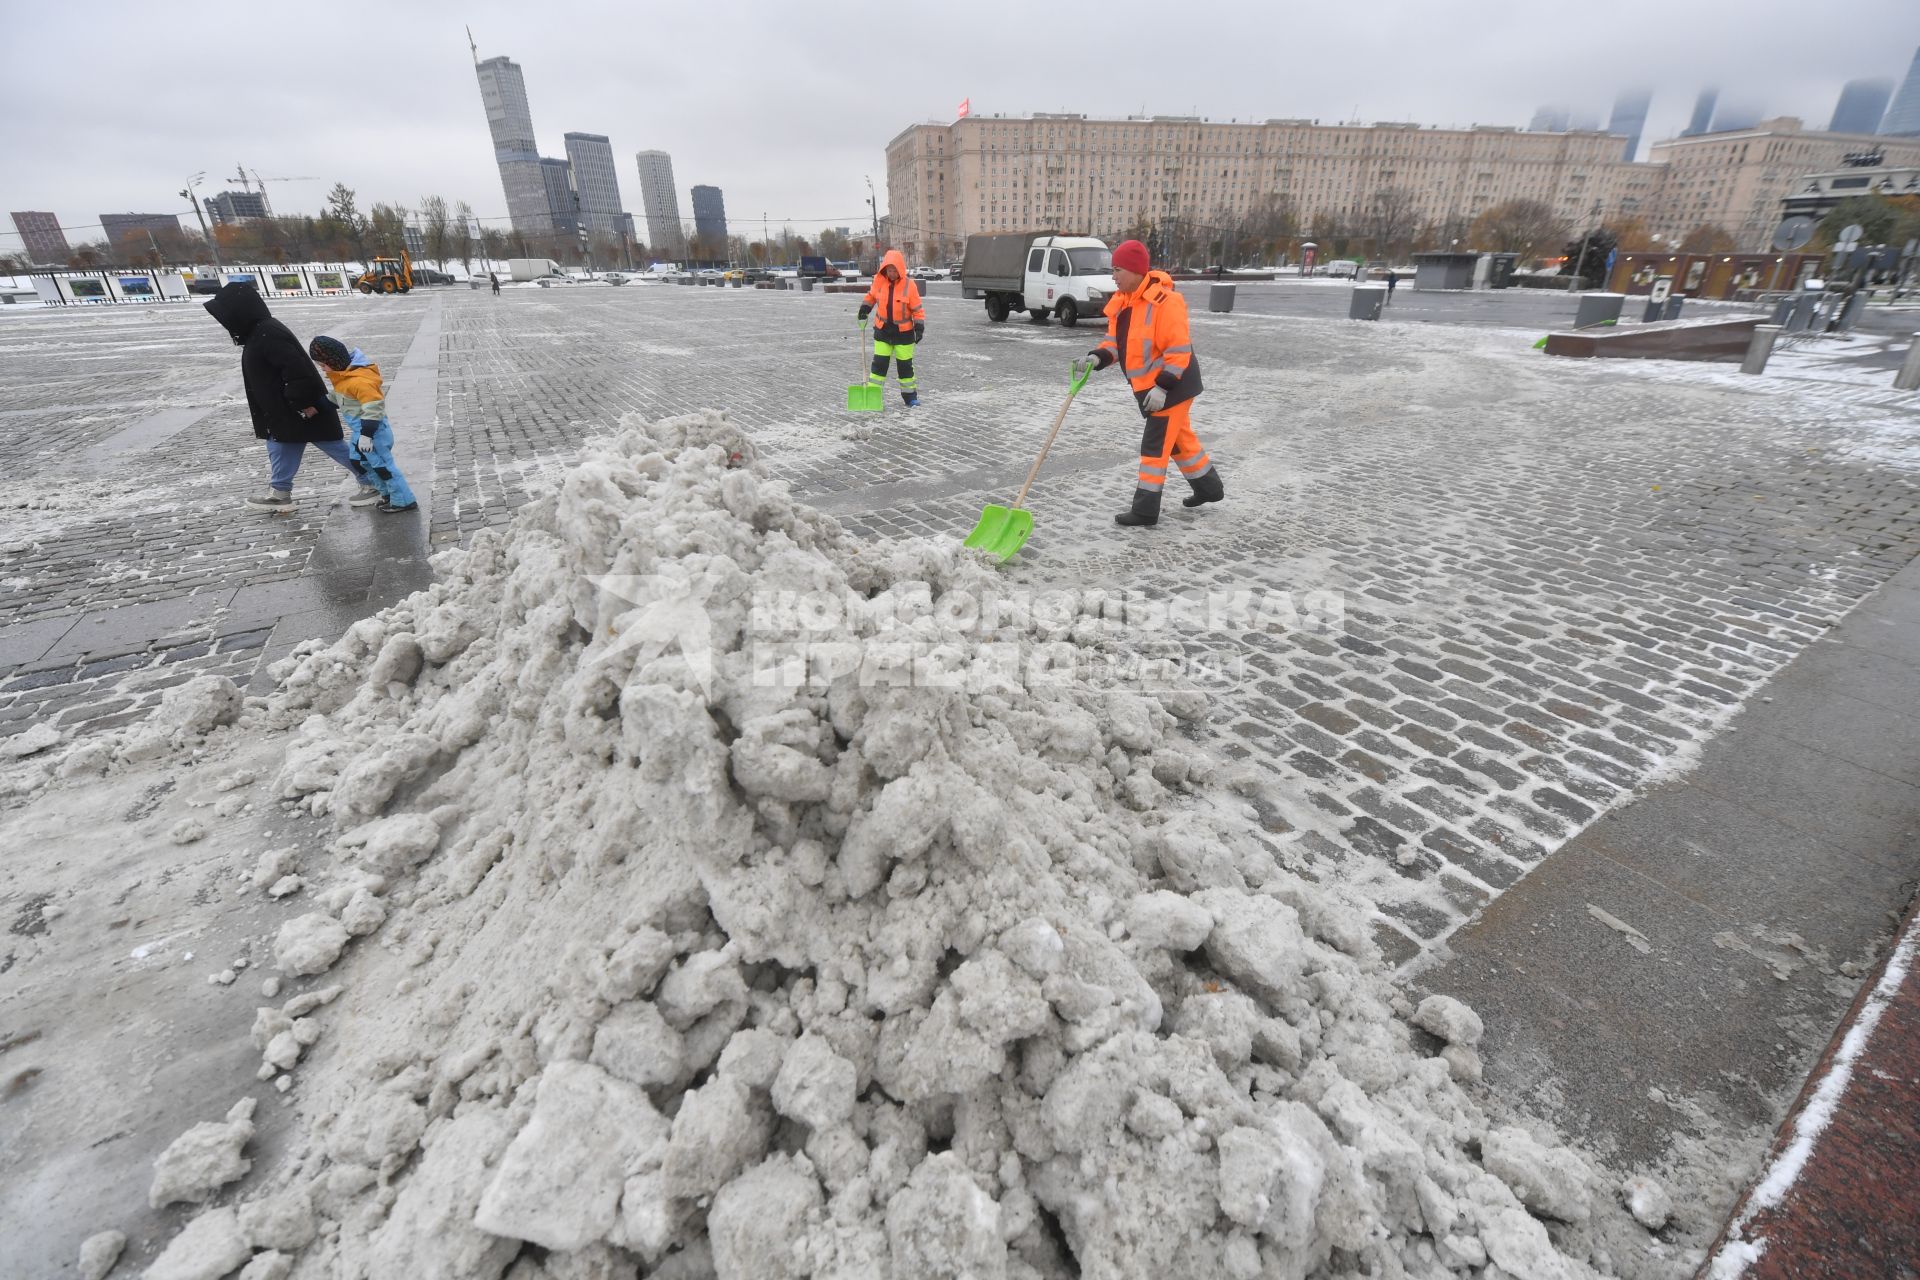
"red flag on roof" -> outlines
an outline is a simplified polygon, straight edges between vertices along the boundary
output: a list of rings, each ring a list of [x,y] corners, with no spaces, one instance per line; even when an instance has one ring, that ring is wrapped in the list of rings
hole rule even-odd
[[[970,113],[970,97],[964,98],[959,105],[957,112],[957,118],[966,118]]]

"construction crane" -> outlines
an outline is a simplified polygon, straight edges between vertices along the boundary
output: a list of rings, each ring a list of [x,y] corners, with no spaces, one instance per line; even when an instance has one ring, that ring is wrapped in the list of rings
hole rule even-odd
[[[253,184],[258,183],[265,215],[271,218],[272,214],[266,186],[267,182],[312,181],[320,181],[324,179],[309,176],[264,178],[255,170],[250,171],[243,165],[239,165],[236,170],[238,179],[244,189],[251,194]]]

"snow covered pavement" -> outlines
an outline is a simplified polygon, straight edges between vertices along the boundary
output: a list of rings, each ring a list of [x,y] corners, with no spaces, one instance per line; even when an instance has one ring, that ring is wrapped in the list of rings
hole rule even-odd
[[[924,410],[851,423],[836,408],[852,362],[838,299],[714,290],[577,291],[554,297],[448,297],[441,320],[433,525],[443,583],[276,674],[282,690],[229,730],[218,684],[181,682],[164,742],[137,726],[40,746],[6,774],[46,842],[25,868],[6,976],[33,999],[68,919],[113,927],[46,812],[144,770],[165,770],[159,799],[100,828],[167,863],[170,832],[206,867],[207,896],[168,909],[222,915],[240,898],[257,924],[194,988],[252,1049],[285,1152],[196,1222],[193,1250],[318,1275],[428,1266],[406,1243],[444,1228],[452,1274],[499,1274],[526,1240],[581,1260],[517,1264],[516,1279],[655,1257],[673,1274],[944,1274],[1125,1274],[1190,1258],[1202,1274],[1298,1274],[1374,1265],[1526,1275],[1621,1265],[1623,1205],[1573,1157],[1479,1113],[1477,1022],[1407,1000],[1388,979],[1602,810],[1679,767],[1764,680],[1914,553],[1916,487],[1886,449],[1909,418],[1770,383],[1766,394],[1658,370],[1542,363],[1520,333],[1196,317],[1209,388],[1195,424],[1225,471],[1229,503],[1127,536],[1112,528],[1138,426],[1118,385],[1084,398],[1031,502],[1039,532],[1014,564],[990,571],[952,555],[981,504],[1014,488],[1088,333],[987,324],[973,305],[934,298]],[[196,526],[288,552],[295,582],[336,572],[299,533],[204,500]],[[66,1045],[37,1026],[41,1067],[10,1106],[46,1155],[45,1098],[84,1128],[84,1108],[59,1080]],[[75,514],[0,559],[31,577],[85,556]],[[632,1148],[581,1142],[579,1108],[617,1109]],[[1,714],[47,682],[41,654],[0,682]],[[228,755],[276,756],[222,808]],[[231,1110],[219,1088],[144,1150]],[[734,424],[620,422],[724,404]],[[259,1016],[241,960],[283,971]],[[266,822],[304,833],[294,856],[272,859]],[[691,593],[708,629],[657,623]],[[409,335],[419,314],[341,308]],[[84,537],[138,536],[133,506]],[[581,1169],[578,1195],[545,1185],[559,1166]],[[563,491],[506,523],[551,478]],[[291,647],[272,618],[256,651]]]

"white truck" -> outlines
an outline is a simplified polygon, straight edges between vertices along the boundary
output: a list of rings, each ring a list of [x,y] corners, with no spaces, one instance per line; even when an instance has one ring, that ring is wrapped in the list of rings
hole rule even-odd
[[[528,282],[546,278],[558,277],[565,279],[564,269],[557,261],[545,258],[538,259],[509,259],[507,264],[511,279],[516,282]]]
[[[983,300],[989,320],[1002,323],[1014,311],[1026,311],[1038,323],[1053,315],[1070,327],[1083,317],[1099,317],[1115,290],[1110,249],[1100,239],[1033,232],[969,236],[960,275],[964,297]]]

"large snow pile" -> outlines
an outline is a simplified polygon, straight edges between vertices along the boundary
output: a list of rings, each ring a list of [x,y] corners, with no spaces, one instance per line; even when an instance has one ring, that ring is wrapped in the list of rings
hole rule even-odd
[[[1585,1167],[1517,1130],[1493,1132],[1454,1079],[1477,1075],[1478,1018],[1438,997],[1415,1011],[1393,990],[1360,916],[1290,874],[1196,798],[1210,771],[1178,716],[1196,713],[1193,695],[1152,697],[1080,683],[994,682],[987,658],[1073,640],[1072,624],[1020,619],[988,630],[952,601],[993,595],[997,571],[946,544],[857,545],[766,477],[722,415],[629,424],[512,523],[439,560],[437,584],[285,667],[271,714],[300,724],[277,788],[340,825],[339,864],[275,951],[289,974],[323,972],[360,935],[415,967],[324,1034],[318,996],[260,1014],[263,1078],[296,1072],[311,1137],[296,1170],[236,1220],[249,1248],[298,1249],[295,1276],[727,1277],[1581,1276],[1535,1215],[1578,1222],[1590,1212]],[[811,681],[765,660],[768,600],[856,598],[893,628],[845,622]],[[247,1216],[302,1228],[251,1231]]]

